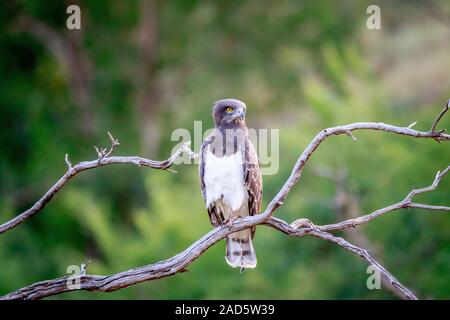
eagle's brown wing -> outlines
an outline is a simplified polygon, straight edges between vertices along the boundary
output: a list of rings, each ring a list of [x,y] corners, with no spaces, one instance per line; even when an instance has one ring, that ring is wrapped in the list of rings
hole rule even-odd
[[[262,178],[259,163],[258,156],[251,141],[247,139],[245,147],[245,160],[243,168],[244,172],[244,181],[248,194],[248,201],[249,215],[254,215],[260,213],[263,189]],[[252,227],[252,238],[254,235],[256,227]]]
[[[200,161],[199,165],[200,181],[202,192],[202,196],[206,204],[206,193],[204,180],[205,166],[205,153],[208,147],[214,139],[213,136],[209,136],[202,144],[199,157]],[[211,224],[215,227],[220,226],[223,222],[225,220],[222,213],[218,211],[214,205],[210,205],[207,209],[209,217]]]

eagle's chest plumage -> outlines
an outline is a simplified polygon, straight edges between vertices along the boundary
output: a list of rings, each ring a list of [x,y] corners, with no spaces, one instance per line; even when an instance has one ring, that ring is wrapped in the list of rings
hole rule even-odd
[[[208,207],[221,199],[225,205],[230,207],[234,211],[239,210],[244,202],[247,198],[247,193],[244,182],[243,165],[243,157],[240,148],[236,153],[229,155],[217,156],[208,148],[205,155],[205,165],[204,180],[206,195],[206,206]]]

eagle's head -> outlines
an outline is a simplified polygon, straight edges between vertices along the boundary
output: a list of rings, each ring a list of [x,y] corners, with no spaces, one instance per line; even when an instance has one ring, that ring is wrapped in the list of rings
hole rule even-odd
[[[228,127],[245,125],[245,119],[246,107],[245,103],[239,100],[235,99],[221,99],[223,100],[216,101],[212,109],[212,114],[216,128],[222,126]]]

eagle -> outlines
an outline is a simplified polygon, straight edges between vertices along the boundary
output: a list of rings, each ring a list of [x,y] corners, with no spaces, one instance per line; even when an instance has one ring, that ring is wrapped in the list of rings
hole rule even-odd
[[[254,215],[260,212],[262,196],[262,178],[257,154],[254,147],[249,138],[248,131],[245,121],[246,107],[245,103],[236,99],[223,99],[214,103],[212,110],[212,115],[215,127],[211,134],[206,137],[202,144],[199,156],[199,170],[202,193],[211,224],[215,227],[232,223],[236,218]],[[230,234],[226,239],[226,253],[225,260],[232,268],[238,268],[242,271],[248,268],[256,268],[257,260],[252,241],[255,234],[255,227],[247,229]]]

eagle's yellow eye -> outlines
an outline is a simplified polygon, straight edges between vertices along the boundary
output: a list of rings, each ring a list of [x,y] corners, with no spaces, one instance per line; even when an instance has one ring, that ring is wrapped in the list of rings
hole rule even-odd
[[[231,107],[227,107],[226,110],[227,113],[232,113],[234,109]]]

